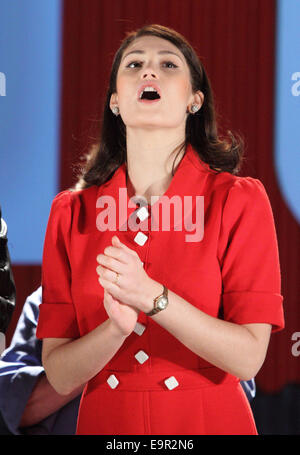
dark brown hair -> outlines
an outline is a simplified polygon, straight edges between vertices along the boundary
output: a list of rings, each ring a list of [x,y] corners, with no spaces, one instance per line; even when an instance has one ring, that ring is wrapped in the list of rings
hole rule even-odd
[[[212,89],[203,65],[194,50],[184,37],[176,31],[161,25],[153,24],[144,26],[136,31],[128,32],[120,47],[114,56],[107,94],[102,116],[100,139],[91,147],[90,152],[85,156],[86,162],[81,168],[81,174],[74,189],[83,189],[95,185],[100,185],[110,179],[117,168],[126,161],[126,127],[120,115],[116,117],[110,109],[110,103],[111,95],[116,92],[116,80],[118,71],[123,54],[127,47],[136,39],[148,35],[155,36],[169,41],[177,47],[183,54],[190,70],[192,90],[194,94],[198,89],[204,94],[204,101],[200,110],[195,114],[189,114],[186,121],[186,131],[185,140],[178,152],[190,143],[203,161],[207,163],[216,172],[228,172],[234,174],[239,172],[243,156],[243,141],[240,136],[234,137],[232,133],[228,131],[228,138],[221,139],[218,135]]]

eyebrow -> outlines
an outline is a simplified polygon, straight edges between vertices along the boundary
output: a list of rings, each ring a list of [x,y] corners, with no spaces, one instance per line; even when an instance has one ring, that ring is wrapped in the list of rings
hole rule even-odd
[[[182,60],[182,58],[177,53],[167,50],[160,50],[162,51],[158,51],[158,53],[159,55],[164,54],[170,54],[174,55],[178,57]],[[123,60],[129,55],[134,53],[141,54],[145,54],[145,51],[141,50],[133,50],[124,55],[122,59]]]

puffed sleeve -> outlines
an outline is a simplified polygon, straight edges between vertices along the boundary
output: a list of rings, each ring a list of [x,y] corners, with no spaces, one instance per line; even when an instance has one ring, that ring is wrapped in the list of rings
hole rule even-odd
[[[42,302],[40,306],[40,310],[37,329],[37,338],[44,338],[50,337],[57,338],[75,338],[79,337],[79,332],[74,305],[72,301],[71,290],[71,270],[69,258],[70,256],[70,241],[72,217],[71,202],[71,196],[69,191],[63,191],[55,197],[52,204],[46,232],[43,252],[42,273]]]
[[[261,181],[250,177],[237,177],[229,191],[223,208],[221,234],[222,240],[226,239],[226,247],[224,247],[221,259],[222,287],[222,303],[224,319],[238,324],[257,323],[271,323],[273,332],[280,330],[284,327],[284,321],[281,290],[281,279],[277,238],[272,210],[268,196]]]

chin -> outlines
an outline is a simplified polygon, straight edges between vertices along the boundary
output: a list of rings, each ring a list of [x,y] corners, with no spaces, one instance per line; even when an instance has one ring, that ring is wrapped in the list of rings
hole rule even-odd
[[[153,115],[147,114],[139,117],[136,121],[132,121],[133,117],[132,117],[126,121],[126,119],[122,119],[125,125],[130,128],[149,129],[176,128],[180,128],[184,124],[185,126],[185,119],[179,118],[181,119],[167,119],[166,121],[166,116],[158,115]]]

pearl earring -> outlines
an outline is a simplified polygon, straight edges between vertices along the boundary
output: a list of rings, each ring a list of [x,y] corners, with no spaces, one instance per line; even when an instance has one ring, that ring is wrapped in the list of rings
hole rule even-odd
[[[118,106],[116,106],[112,108],[112,111],[114,115],[118,116],[119,114],[119,110]]]
[[[199,106],[195,104],[194,103],[191,107],[191,111],[193,114],[197,112],[199,110]]]

